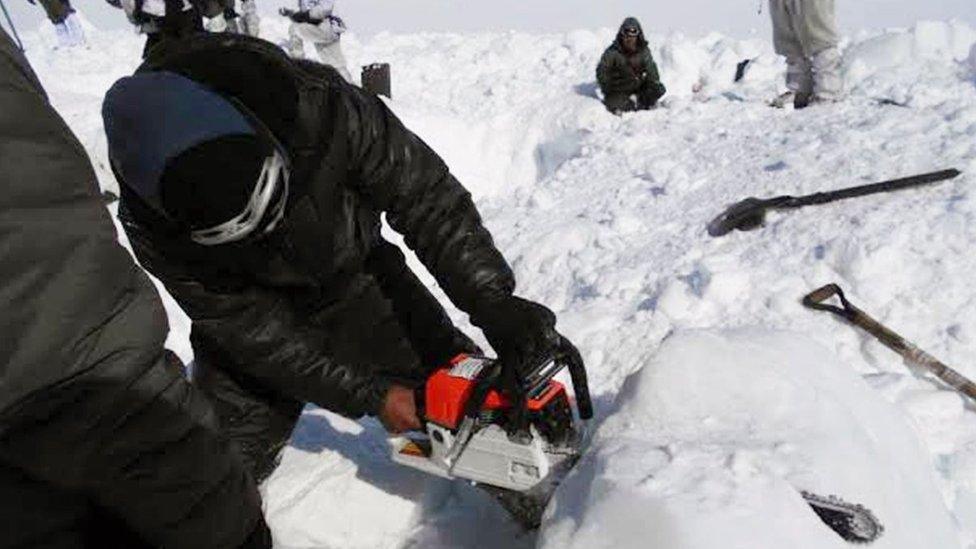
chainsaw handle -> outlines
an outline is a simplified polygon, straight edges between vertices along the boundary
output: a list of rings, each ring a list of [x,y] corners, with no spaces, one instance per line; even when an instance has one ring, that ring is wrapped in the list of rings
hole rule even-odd
[[[588,386],[587,374],[583,360],[578,350],[564,337],[560,336],[559,360],[563,361],[569,371],[573,385],[578,413],[581,419],[588,420],[592,418],[593,414],[593,409],[591,397]]]
[[[497,361],[491,361],[489,366],[484,368],[476,375],[473,389],[470,397],[465,404],[464,412],[464,416],[475,420],[479,415],[490,391],[495,387],[501,372],[501,363]]]

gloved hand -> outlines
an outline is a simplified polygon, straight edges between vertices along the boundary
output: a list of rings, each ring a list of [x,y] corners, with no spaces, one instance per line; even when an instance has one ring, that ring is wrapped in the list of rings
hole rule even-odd
[[[122,8],[121,0],[106,0],[107,3],[112,6],[119,9],[123,9]],[[27,0],[32,2],[34,4],[33,0]]]
[[[472,322],[481,329],[497,354],[502,366],[501,380],[504,388],[510,391],[517,397],[522,393],[521,383],[526,375],[543,361],[552,356],[560,344],[561,337],[555,329],[555,315],[547,308],[539,304],[514,296],[505,296],[479,305],[478,311],[471,318]]]
[[[286,17],[291,17],[295,12],[296,11],[286,8],[283,7],[278,10],[279,15]]]

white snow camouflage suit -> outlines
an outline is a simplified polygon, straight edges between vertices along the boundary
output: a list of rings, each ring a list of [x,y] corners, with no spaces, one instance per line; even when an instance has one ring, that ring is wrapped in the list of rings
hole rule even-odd
[[[787,88],[794,93],[812,95],[821,99],[836,100],[841,95],[842,81],[839,73],[840,55],[837,47],[838,39],[835,14],[835,0],[768,0],[772,20],[774,48],[777,53],[786,57],[787,65]]]
[[[321,20],[319,24],[292,22],[289,28],[288,53],[294,58],[304,58],[304,40],[311,42],[315,47],[320,62],[336,69],[347,82],[352,83],[352,78],[346,66],[346,61],[342,51],[340,41],[341,35],[346,29],[344,23],[333,15],[335,0],[299,0],[298,5],[300,12],[307,12],[312,19]]]

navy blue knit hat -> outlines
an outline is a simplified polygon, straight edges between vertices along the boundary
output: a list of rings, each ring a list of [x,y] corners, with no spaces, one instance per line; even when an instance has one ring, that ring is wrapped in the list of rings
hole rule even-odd
[[[161,185],[163,172],[169,162],[182,153],[198,145],[228,136],[258,136],[256,131],[241,112],[229,101],[191,79],[170,72],[148,72],[120,79],[108,91],[103,102],[102,113],[108,144],[109,159],[121,177],[123,183],[151,207],[164,214]]]

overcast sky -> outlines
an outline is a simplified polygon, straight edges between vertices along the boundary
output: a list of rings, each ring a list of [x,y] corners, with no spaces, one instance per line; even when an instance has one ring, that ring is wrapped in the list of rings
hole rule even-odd
[[[702,34],[713,30],[742,38],[753,32],[767,34],[769,26],[765,0],[581,0],[339,0],[336,12],[345,18],[351,29],[361,35],[369,35],[380,31],[411,32],[426,30],[444,31],[503,30],[565,31],[580,28],[615,27],[625,15],[639,16],[648,31],[655,32],[682,31],[692,35]],[[837,0],[839,23],[844,31],[910,25],[919,20],[957,18],[976,27],[976,0]],[[119,28],[128,25],[122,12],[110,7],[102,0],[74,0],[73,5],[98,27]],[[21,33],[31,31],[44,21],[41,7],[30,5],[27,0],[0,0],[6,5]],[[275,16],[280,6],[294,7],[297,1],[273,0],[257,0],[261,12],[268,16]],[[756,13],[763,3],[763,14]]]

